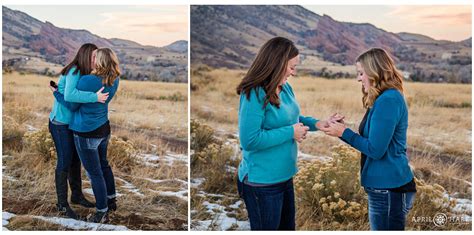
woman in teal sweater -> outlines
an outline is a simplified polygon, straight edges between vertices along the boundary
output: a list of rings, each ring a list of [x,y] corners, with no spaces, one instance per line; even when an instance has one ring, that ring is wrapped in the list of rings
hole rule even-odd
[[[68,201],[68,181],[72,192],[71,199],[72,204],[78,204],[87,207],[94,207],[94,204],[88,201],[82,193],[81,164],[74,144],[73,133],[69,128],[72,118],[72,113],[66,105],[62,104],[55,100],[49,118],[49,129],[56,148],[57,156],[57,163],[55,173],[55,181],[57,197],[57,208],[59,212],[71,218],[77,219],[78,218],[74,211],[70,208]],[[102,89],[97,92],[90,92],[80,91],[75,87],[81,75],[89,74],[92,70],[91,63],[93,59],[93,51],[98,48],[93,44],[85,44],[81,46],[72,62],[63,68],[58,84],[58,88],[49,87],[53,90],[63,95],[69,101],[83,103],[88,103],[105,102],[108,96],[108,93],[101,93]]]
[[[361,152],[361,183],[368,195],[369,219],[371,230],[404,230],[406,217],[413,204],[416,192],[416,187],[406,152],[406,140],[408,124],[408,111],[403,94],[403,88],[402,75],[396,68],[393,61],[385,50],[378,48],[373,48],[359,55],[356,61],[357,73],[357,80],[363,84],[363,105],[367,110],[365,115],[359,127],[359,133],[354,132],[342,123],[330,122],[328,127],[323,127],[322,130],[329,135],[339,137],[344,141]]]
[[[293,91],[287,80],[291,76],[296,75],[296,67],[299,62],[298,50],[290,40],[281,37],[277,37],[270,40],[263,45],[247,73],[237,88],[237,92],[240,96],[239,117],[239,137],[243,156],[239,166],[238,175],[238,192],[245,202],[252,230],[295,230],[295,208],[293,182],[292,177],[297,173],[297,143],[306,138],[307,131],[314,131],[327,122],[308,117],[302,116]]]

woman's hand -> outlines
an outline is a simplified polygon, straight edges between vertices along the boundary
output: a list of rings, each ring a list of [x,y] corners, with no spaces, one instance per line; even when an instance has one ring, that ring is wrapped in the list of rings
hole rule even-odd
[[[294,138],[297,142],[301,143],[306,137],[306,135],[309,129],[309,127],[305,126],[301,123],[298,123],[293,125],[294,133]]]
[[[55,88],[50,85],[49,86],[50,90],[54,93],[56,90],[57,92],[57,88]]]
[[[108,91],[107,93],[101,93],[104,89],[104,87],[101,88],[101,89],[96,92],[98,100],[97,101],[101,103],[105,103],[109,96],[109,95]]]
[[[328,135],[336,137],[342,137],[342,135],[345,129],[347,128],[345,124],[344,123],[336,122],[328,122],[329,127],[324,129],[323,131]]]
[[[329,122],[339,122],[344,124],[344,118],[346,117],[338,113],[333,113],[335,114],[331,115],[329,119],[328,118]]]

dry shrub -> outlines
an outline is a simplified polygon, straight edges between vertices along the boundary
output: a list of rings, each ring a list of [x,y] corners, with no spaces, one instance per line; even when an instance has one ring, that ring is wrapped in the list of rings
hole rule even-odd
[[[200,123],[195,120],[191,120],[191,147],[194,151],[191,157],[191,166],[193,177],[197,174],[206,179],[203,183],[202,187],[206,192],[219,193],[228,192],[235,189],[236,181],[236,176],[233,170],[237,164],[237,162],[231,158],[234,152],[231,146],[223,145],[221,141],[214,137],[214,131],[210,126]]]
[[[354,149],[344,145],[338,145],[331,149],[334,160],[329,162],[303,162],[295,179],[295,190],[297,195],[298,217],[298,225],[304,229],[315,229],[315,224],[322,229],[339,230],[364,230],[369,228],[368,222],[367,199],[366,194],[360,184],[360,169],[359,165],[360,157],[360,153]],[[412,209],[407,217],[407,229],[430,230],[449,229],[450,227],[441,228],[437,227],[432,223],[414,223],[412,218],[421,217],[433,217],[438,213],[444,213],[448,215],[454,215],[451,209],[454,205],[455,201],[450,201],[446,196],[446,190],[438,184],[429,184],[420,179],[414,178],[417,185],[417,192],[415,201]]]
[[[53,140],[47,126],[45,126],[40,129],[35,131],[25,133],[23,139],[23,145],[30,153],[37,154],[42,159],[46,162],[56,159],[56,152]]]
[[[125,140],[119,137],[112,135],[110,138],[108,145],[108,150],[107,157],[112,167],[117,168],[125,172],[130,173],[132,167],[137,164],[135,160],[135,157],[138,152],[133,143],[129,140]]]
[[[33,118],[34,116],[33,112],[30,107],[26,106],[19,104],[21,105],[16,104],[18,105],[13,105],[9,106],[5,105],[3,112],[7,114],[20,124],[22,124],[27,121]]]
[[[203,189],[207,192],[215,193],[219,193],[228,192],[235,188],[236,182],[236,178],[235,173],[229,170],[229,166],[232,165],[230,158],[232,156],[233,150],[228,146],[220,145],[213,143],[208,146],[202,151],[196,154],[200,164],[199,168],[206,169],[202,171],[202,176],[206,179],[202,185]]]
[[[438,213],[443,213],[447,215],[453,215],[451,209],[454,205],[455,201],[450,201],[445,195],[447,192],[441,185],[437,184],[430,185],[420,179],[414,178],[417,186],[417,192],[415,201],[412,209],[407,217],[408,225],[410,227],[412,227],[417,230],[438,230],[441,228],[435,226],[434,223],[418,223],[413,221],[418,217],[429,217],[433,218]]]
[[[346,229],[353,229],[361,224],[367,224],[367,200],[359,180],[359,154],[355,150],[344,145],[339,145],[332,148],[333,161],[325,163],[323,162],[304,162],[294,180],[297,197],[297,201],[299,216],[303,221],[308,220],[318,221],[324,225],[331,225],[335,230],[339,227],[346,227]]]
[[[3,130],[2,134],[3,147],[4,151],[8,149],[9,150],[14,150],[18,151],[21,150],[22,144],[22,139],[25,132],[26,131],[23,125],[20,125],[16,120],[9,116],[3,115],[3,119],[2,126]]]
[[[212,143],[214,143],[218,142],[214,137],[214,130],[209,126],[201,123],[197,120],[193,119],[191,119],[191,149],[195,151],[195,152],[199,152],[201,151],[207,146]]]

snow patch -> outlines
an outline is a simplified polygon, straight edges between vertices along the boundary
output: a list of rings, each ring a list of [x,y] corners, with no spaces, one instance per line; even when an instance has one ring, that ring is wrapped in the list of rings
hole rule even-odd
[[[328,156],[317,156],[304,153],[300,151],[298,153],[298,160],[316,161],[321,162],[327,162],[331,160],[332,160],[332,158]]]
[[[87,222],[68,218],[52,217],[41,216],[37,216],[23,215],[26,217],[30,217],[36,219],[42,220],[50,223],[57,224],[63,227],[75,230],[92,230],[96,231],[99,230],[120,231],[124,231],[129,230],[127,227],[119,225],[92,223]],[[2,212],[2,231],[7,231],[9,230],[4,226],[8,225],[10,219],[18,215],[7,212]]]
[[[195,179],[191,179],[191,187],[196,188],[197,188],[206,180],[203,178],[193,178]]]
[[[123,185],[119,187],[125,189],[131,193],[133,193],[141,197],[142,197],[146,196],[142,193],[140,191],[138,188],[129,182],[123,179],[116,177],[115,178],[120,181],[123,182]]]
[[[176,163],[174,162],[187,164],[188,162],[188,156],[183,154],[179,154],[170,152],[166,152],[164,156],[160,156],[153,154],[140,154],[137,156],[140,161],[147,166],[155,167],[159,167],[161,162],[162,163],[169,166],[172,166]]]

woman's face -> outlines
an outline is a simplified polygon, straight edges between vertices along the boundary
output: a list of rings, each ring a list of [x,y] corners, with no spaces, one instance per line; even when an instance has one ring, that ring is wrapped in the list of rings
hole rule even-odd
[[[91,68],[94,69],[96,68],[96,54],[97,50],[95,50],[92,52],[91,59]]]
[[[370,89],[370,84],[369,79],[362,66],[359,61],[358,63],[357,61],[356,65],[357,71],[357,81],[360,82],[361,82],[365,92],[368,93],[369,87]]]
[[[297,56],[289,60],[288,63],[284,76],[280,84],[280,85],[284,85],[287,81],[290,76],[296,76],[296,67],[298,63],[299,65],[299,55],[297,55]]]

